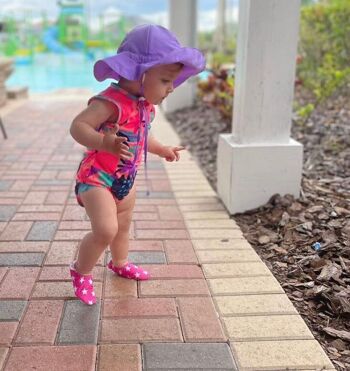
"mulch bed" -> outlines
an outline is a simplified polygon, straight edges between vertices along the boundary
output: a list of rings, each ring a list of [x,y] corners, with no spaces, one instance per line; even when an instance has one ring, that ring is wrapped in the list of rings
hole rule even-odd
[[[328,355],[337,370],[350,370],[350,88],[348,85],[317,108],[305,123],[293,119],[292,137],[304,145],[304,160],[301,195],[297,200],[292,195],[273,195],[267,204],[253,210],[234,215],[234,219],[241,228],[247,239],[278,280],[292,302]],[[231,121],[223,119],[215,109],[198,102],[194,107],[177,111],[167,116],[180,137],[182,142],[197,160],[214,189],[216,188],[216,160],[218,133],[231,133]]]

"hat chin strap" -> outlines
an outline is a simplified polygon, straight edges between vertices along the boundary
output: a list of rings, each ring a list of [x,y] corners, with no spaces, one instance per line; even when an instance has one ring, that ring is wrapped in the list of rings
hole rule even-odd
[[[141,97],[145,98],[144,95],[144,84],[146,76],[146,72],[145,72],[142,77],[141,81],[141,85],[140,89]]]
[[[146,75],[144,74],[143,73],[141,80],[140,91],[140,95],[143,99],[145,96],[145,91],[144,87]]]

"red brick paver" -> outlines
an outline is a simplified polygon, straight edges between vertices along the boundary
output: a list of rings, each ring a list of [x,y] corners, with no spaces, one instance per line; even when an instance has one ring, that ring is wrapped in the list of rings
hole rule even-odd
[[[11,343],[14,337],[18,324],[18,322],[0,322],[0,346],[7,346],[11,345]]]
[[[179,238],[175,240],[165,240],[165,249],[169,263],[192,263],[190,264],[198,263],[198,260],[193,248],[192,243],[188,240],[183,240]]]
[[[205,295],[210,295],[205,279],[194,279],[190,280],[180,279],[176,280],[170,279],[172,280],[154,280],[146,281],[141,283],[141,288],[140,293],[142,297],[175,297],[182,296]]]
[[[1,267],[0,270],[0,282],[1,282],[7,271],[7,268],[5,267]]]
[[[7,356],[8,350],[10,348],[6,347],[0,346],[0,368],[2,368],[4,364],[6,356]]]
[[[5,229],[0,236],[1,240],[4,241],[23,241],[27,235],[33,223],[34,222],[28,221],[12,221],[14,222],[9,222]]]
[[[42,346],[20,347],[16,347],[11,350],[8,362],[6,363],[5,371],[16,371],[29,370],[33,369],[37,371],[52,371],[59,370],[82,371],[82,370],[91,371],[95,370],[96,352],[96,346],[88,345],[80,345],[78,346]]]
[[[104,342],[128,343],[132,342],[134,343],[150,341],[167,342],[169,341],[174,342],[183,341],[181,331],[179,320],[175,318],[163,318],[159,317],[157,318],[144,319],[136,318],[131,319],[105,320],[102,321],[102,326],[101,341]]]
[[[178,299],[180,315],[183,325],[185,341],[225,341],[226,339],[224,334],[213,304],[211,298],[203,297],[188,297],[190,298],[180,297]]]
[[[133,318],[140,317],[177,317],[177,313],[175,301],[174,299],[162,298],[153,298],[149,299],[135,298],[126,298],[122,299],[105,299],[103,315],[105,317],[129,317]]]
[[[0,299],[28,299],[39,273],[39,268],[19,267],[14,268],[10,268],[7,274],[3,280],[0,286]]]
[[[56,300],[49,301],[43,300],[38,301],[31,301],[21,325],[15,341],[16,344],[35,343],[54,344],[55,339],[63,308],[64,302]]]

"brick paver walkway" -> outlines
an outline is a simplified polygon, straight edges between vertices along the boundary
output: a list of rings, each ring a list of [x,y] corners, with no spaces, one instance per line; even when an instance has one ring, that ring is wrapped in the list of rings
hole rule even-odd
[[[98,304],[90,308],[75,300],[67,266],[76,255],[77,245],[90,226],[83,209],[77,205],[72,191],[74,174],[83,149],[72,140],[68,132],[70,121],[83,107],[86,99],[66,96],[59,100],[33,100],[24,102],[4,117],[9,139],[1,141],[0,166],[0,368],[7,371],[20,370],[121,370],[125,371],[156,370],[331,370],[333,366],[272,275],[243,237],[241,231],[229,216],[208,184],[201,171],[187,153],[179,163],[165,163],[152,156],[149,161],[150,197],[146,196],[147,185],[142,170],[137,178],[138,196],[130,234],[131,242],[129,260],[141,264],[151,272],[153,277],[150,281],[136,282],[113,276],[105,267],[108,252],[101,257],[94,272]],[[177,144],[176,136],[161,114],[154,125],[155,136],[170,144]]]

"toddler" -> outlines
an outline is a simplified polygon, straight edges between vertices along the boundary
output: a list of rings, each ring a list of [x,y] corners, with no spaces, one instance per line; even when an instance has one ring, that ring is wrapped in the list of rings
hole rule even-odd
[[[136,191],[134,182],[143,154],[146,166],[147,151],[170,161],[179,160],[179,152],[185,148],[166,146],[160,143],[148,133],[155,113],[154,106],[161,103],[175,88],[191,76],[196,75],[204,69],[205,59],[198,49],[182,47],[172,33],[165,28],[155,25],[143,25],[135,28],[128,33],[118,49],[117,54],[98,61],[94,64],[94,76],[99,82],[109,78],[116,80],[105,90],[90,99],[87,107],[73,120],[70,130],[72,137],[79,143],[87,147],[86,151],[77,171],[75,191],[78,203],[85,208],[91,223],[91,232],[86,235],[81,242],[77,260],[71,263],[70,270],[75,294],[80,300],[89,305],[96,303],[96,299],[93,285],[92,270],[103,251],[110,245],[111,259],[106,266],[117,275],[128,279],[147,280],[151,276],[148,272],[127,260],[129,244],[129,228],[131,223]]]

